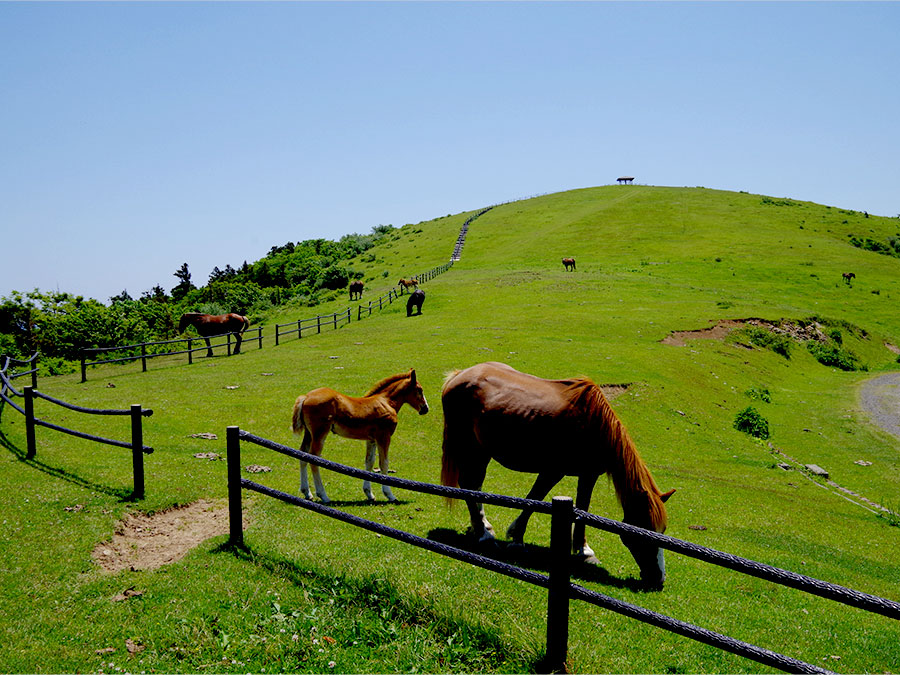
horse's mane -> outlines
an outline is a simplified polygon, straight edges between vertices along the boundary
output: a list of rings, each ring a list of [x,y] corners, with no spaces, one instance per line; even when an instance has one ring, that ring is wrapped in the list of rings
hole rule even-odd
[[[650,526],[657,531],[663,531],[667,523],[666,511],[660,498],[661,493],[629,434],[625,426],[612,409],[600,387],[587,377],[580,377],[569,382],[566,392],[572,403],[573,410],[591,419],[605,442],[609,456],[607,473],[612,480],[621,506],[627,511],[629,501],[645,494],[649,507]]]
[[[400,373],[385,378],[373,386],[364,396],[372,396],[381,392],[388,388],[391,385],[402,379],[407,379],[411,376],[409,371],[404,373]]]

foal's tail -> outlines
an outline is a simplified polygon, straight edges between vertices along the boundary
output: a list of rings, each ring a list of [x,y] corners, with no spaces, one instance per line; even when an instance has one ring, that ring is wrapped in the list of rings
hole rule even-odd
[[[299,435],[306,429],[302,415],[302,405],[306,395],[302,395],[297,398],[293,407],[292,418],[292,430],[294,434]]]

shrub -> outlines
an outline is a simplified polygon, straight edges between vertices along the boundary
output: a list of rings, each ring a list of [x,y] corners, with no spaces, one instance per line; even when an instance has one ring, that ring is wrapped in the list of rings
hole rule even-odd
[[[861,365],[857,356],[851,352],[842,348],[836,344],[824,344],[810,339],[806,344],[807,349],[817,361],[827,366],[833,366],[845,371],[868,370],[865,366]]]
[[[770,349],[786,358],[790,358],[790,353],[792,341],[788,336],[776,334],[764,328],[752,326],[748,326],[737,332],[743,336],[753,345],[758,347]]]
[[[767,388],[755,388],[755,387],[747,390],[744,394],[752,399],[757,400],[761,400],[767,403],[771,403],[771,394]]]
[[[752,406],[749,406],[738,413],[735,417],[733,425],[735,429],[764,440],[769,438],[769,428],[767,420]]]

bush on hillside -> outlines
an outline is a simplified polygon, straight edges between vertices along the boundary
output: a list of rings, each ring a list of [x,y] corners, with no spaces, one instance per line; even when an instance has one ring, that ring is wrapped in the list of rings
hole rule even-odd
[[[747,340],[750,344],[762,348],[769,349],[789,359],[792,343],[791,338],[785,335],[773,333],[773,332],[764,328],[755,326],[747,326],[735,332],[735,336],[739,339],[742,337]]]
[[[767,420],[752,406],[749,406],[738,413],[735,417],[733,425],[735,429],[764,440],[769,438],[769,428]]]
[[[866,366],[860,363],[859,359],[856,355],[834,343],[825,344],[814,340],[810,340],[806,342],[807,350],[823,365],[836,367],[845,371],[868,370]]]

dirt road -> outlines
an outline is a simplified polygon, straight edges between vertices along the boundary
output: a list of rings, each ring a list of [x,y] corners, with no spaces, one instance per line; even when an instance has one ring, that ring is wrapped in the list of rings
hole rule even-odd
[[[868,413],[872,421],[889,433],[900,438],[900,373],[888,373],[864,382],[860,390],[860,399],[863,410]]]

